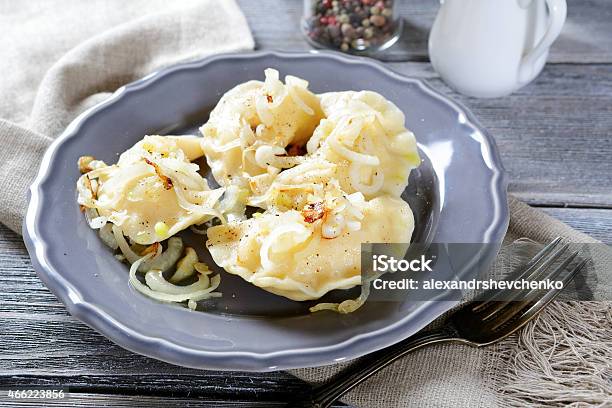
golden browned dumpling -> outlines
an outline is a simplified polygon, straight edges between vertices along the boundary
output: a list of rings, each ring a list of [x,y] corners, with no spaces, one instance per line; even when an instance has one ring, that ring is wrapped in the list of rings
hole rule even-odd
[[[270,211],[243,222],[209,228],[207,246],[215,262],[229,272],[240,276],[247,281],[270,292],[298,301],[317,299],[333,289],[346,289],[361,284],[360,265],[360,255],[361,243],[374,242],[379,243],[392,242],[409,243],[414,226],[413,215],[407,203],[400,199],[389,196],[379,197],[367,202],[358,196],[337,197],[337,203],[325,202],[312,203],[301,211],[292,210],[283,212]]]
[[[239,85],[227,92],[212,111],[209,120],[201,128],[203,149],[212,172],[217,182],[225,186],[231,183],[233,178],[244,176],[248,177],[268,173],[277,173],[283,168],[292,167],[303,160],[294,153],[302,149],[322,117],[322,113],[318,98],[307,89],[308,83],[296,77],[286,76],[284,85],[280,80],[278,71],[268,68],[265,72],[265,81],[250,81]]]
[[[347,91],[321,94],[321,104],[326,118],[322,120],[307,145],[308,153],[337,164],[336,177],[345,191],[350,192],[359,191],[369,198],[385,194],[400,196],[407,184],[410,171],[421,163],[414,134],[404,127],[404,114],[392,103],[377,93],[369,91]]]
[[[206,181],[198,172],[199,168],[197,164],[190,162],[203,155],[199,138],[191,136],[147,136],[120,156],[117,164],[108,166],[100,161],[92,161],[94,169],[82,175],[78,182],[78,202],[87,208],[95,209],[99,216],[99,228],[108,221],[120,227],[123,233],[137,243],[146,245],[163,240],[192,225],[202,223],[219,212],[214,208],[224,189],[211,190]]]

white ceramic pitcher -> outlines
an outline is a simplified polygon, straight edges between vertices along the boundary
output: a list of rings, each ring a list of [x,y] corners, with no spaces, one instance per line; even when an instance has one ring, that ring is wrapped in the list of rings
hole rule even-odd
[[[430,33],[429,42],[429,53],[431,62],[434,68],[449,85],[464,94],[479,97],[497,97],[509,94],[533,80],[540,72],[545,64],[549,48],[558,36],[565,21],[567,9],[566,0],[441,0],[441,6]]]

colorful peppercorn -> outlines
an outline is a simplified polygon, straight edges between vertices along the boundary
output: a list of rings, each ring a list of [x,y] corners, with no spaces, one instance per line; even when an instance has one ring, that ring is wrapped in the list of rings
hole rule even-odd
[[[360,51],[382,46],[394,36],[398,23],[393,17],[393,0],[305,0],[311,5],[311,15],[304,17],[304,29],[309,39],[319,45],[338,49],[345,52]]]

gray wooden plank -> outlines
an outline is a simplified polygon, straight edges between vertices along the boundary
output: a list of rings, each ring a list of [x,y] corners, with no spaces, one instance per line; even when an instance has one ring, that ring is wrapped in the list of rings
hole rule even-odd
[[[569,225],[575,229],[591,236],[599,240],[608,245],[612,245],[612,209],[591,209],[569,208],[548,208],[544,207],[539,209],[552,216]]]
[[[76,407],[92,407],[96,408],[100,407],[127,408],[164,408],[171,407],[176,408],[199,407],[234,408],[273,408],[287,407],[292,406],[282,402],[264,401],[233,401],[204,399],[192,397],[188,398],[165,397],[142,395],[124,395],[89,393],[80,392],[75,394],[71,392],[69,396],[63,399],[49,400],[44,400],[44,406],[53,408]],[[29,407],[42,407],[41,400],[14,400],[5,399],[4,401],[0,400],[0,404],[4,407],[10,408]],[[341,403],[334,403],[331,408],[349,407]]]
[[[502,157],[502,161],[510,176],[510,191],[528,203],[542,205],[570,205],[612,207],[612,110],[612,65],[582,65],[566,64],[548,65],[536,81],[508,97],[492,99],[482,99],[466,97],[451,90],[435,73],[428,63],[392,63],[391,68],[406,75],[424,79],[433,87],[468,107],[496,140]]]
[[[560,37],[551,50],[549,61],[553,63],[612,63],[612,9],[608,0],[590,0],[588,1],[569,1],[567,22]],[[277,49],[297,51],[310,49],[300,31],[300,21],[303,5],[301,0],[287,0],[283,1],[271,0],[239,0],[239,3],[247,18],[259,48],[266,49]],[[385,53],[385,59],[392,60],[428,61],[427,42],[429,30],[433,22],[439,6],[439,0],[407,0],[400,1],[401,7],[400,11],[406,22],[406,29],[399,43]]]
[[[85,408],[90,407],[96,408],[101,407],[128,408],[163,408],[174,407],[178,408],[197,407],[238,408],[266,408],[285,407],[286,404],[279,402],[232,401],[208,400],[201,400],[194,398],[174,398],[154,397],[138,395],[134,396],[130,395],[95,394],[91,393],[75,393],[68,398],[61,400],[44,400],[44,407],[60,408],[69,407],[81,407]],[[3,407],[11,408],[30,407],[41,408],[41,401],[33,400],[8,400],[0,401]]]
[[[162,397],[178,397],[226,400],[275,401],[286,401],[308,397],[311,386],[286,374],[287,380],[281,380],[273,375],[268,379],[264,379],[262,375],[250,373],[239,375],[229,372],[206,373],[199,375],[169,370],[163,374],[153,375],[145,371],[147,366],[139,366],[141,374],[123,375],[112,372],[94,375],[53,375],[43,372],[32,375],[14,374],[10,376],[0,376],[0,383],[3,389],[30,389],[39,387],[48,388],[60,387],[73,392],[107,394],[140,395]]]

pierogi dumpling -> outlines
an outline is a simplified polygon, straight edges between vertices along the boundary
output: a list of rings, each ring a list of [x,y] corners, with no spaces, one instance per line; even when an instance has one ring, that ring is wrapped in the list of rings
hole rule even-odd
[[[203,136],[202,147],[213,175],[219,184],[226,186],[236,177],[248,177],[268,173],[278,173],[281,168],[292,167],[304,160],[295,153],[302,149],[322,117],[322,113],[318,97],[307,89],[308,82],[292,76],[286,76],[284,85],[279,79],[278,71],[271,69],[265,69],[265,82],[251,81],[238,85],[225,94],[211,113],[208,121],[200,129]]]
[[[399,197],[407,185],[410,171],[420,163],[415,137],[404,125],[404,115],[394,104],[375,92],[338,92],[315,95],[307,91],[307,82],[288,76],[284,85],[278,79],[278,71],[266,70],[266,82],[251,81],[230,90],[211,113],[209,122],[202,127],[202,147],[216,180],[233,193],[225,196],[221,207],[235,222],[209,228],[207,246],[215,262],[226,270],[270,292],[298,301],[317,299],[333,289],[345,289],[361,284],[360,253],[362,243],[410,243],[415,221],[410,206]],[[244,215],[247,205],[265,210],[249,219]]]
[[[328,93],[320,95],[322,108],[325,116],[307,144],[307,153],[337,164],[336,177],[345,191],[349,193],[357,191],[362,192],[367,199],[384,194],[400,196],[407,185],[410,171],[421,163],[414,134],[404,127],[405,118],[403,113],[392,103],[377,93],[369,91],[347,91]]]
[[[80,177],[78,184],[78,203],[88,208],[96,209],[101,218],[120,227],[123,233],[137,243],[146,245],[161,241],[192,225],[201,223],[219,213],[214,208],[224,189],[210,190],[206,180],[198,174],[199,166],[191,161],[203,156],[199,138],[191,136],[147,136],[120,156],[117,164],[108,166],[100,161],[95,161],[92,169]]]
[[[401,199],[389,196],[382,196],[366,202],[358,197],[343,198],[334,209],[326,206],[335,204],[327,202],[311,203],[301,211],[291,210],[283,212],[269,211],[242,222],[217,226],[209,228],[207,246],[215,262],[229,272],[240,276],[247,281],[270,292],[298,301],[317,299],[333,289],[346,289],[361,284],[360,263],[361,244],[369,242],[381,243],[400,242],[409,243],[414,226],[414,219],[408,204]],[[333,238],[324,238],[330,231],[336,234]]]

